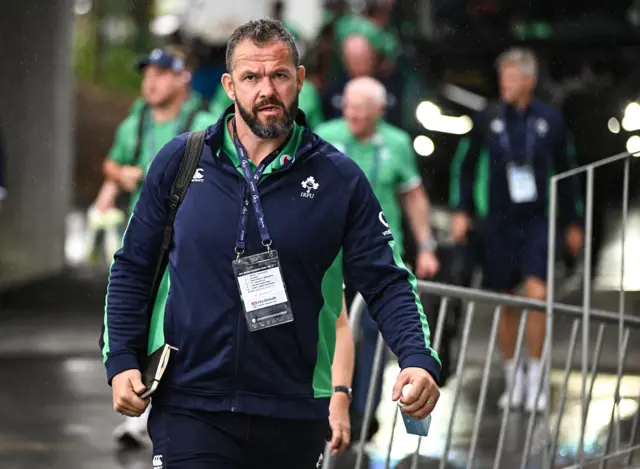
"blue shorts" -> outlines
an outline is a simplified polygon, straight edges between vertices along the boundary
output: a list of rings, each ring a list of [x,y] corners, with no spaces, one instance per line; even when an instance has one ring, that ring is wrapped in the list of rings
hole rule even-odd
[[[547,274],[548,228],[548,220],[537,218],[520,224],[510,223],[503,220],[486,219],[481,229],[481,244],[483,275],[483,288],[498,291],[512,291],[525,279],[531,276],[546,282]]]
[[[153,445],[153,469],[252,469],[256,468],[275,469],[306,469],[315,467],[324,449],[329,433],[329,421],[305,420],[288,420],[227,412],[214,412],[198,411],[167,406],[153,405],[149,416],[148,429]]]

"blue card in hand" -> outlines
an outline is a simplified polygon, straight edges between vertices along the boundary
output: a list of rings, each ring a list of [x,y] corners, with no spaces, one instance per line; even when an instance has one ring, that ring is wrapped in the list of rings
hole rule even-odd
[[[409,434],[411,434],[426,437],[429,431],[431,420],[431,415],[428,415],[426,418],[419,420],[414,419],[414,418],[404,414],[400,408],[401,415],[407,432]]]
[[[402,410],[403,404],[398,401],[398,405],[400,409],[400,411],[407,433],[419,436],[426,437],[429,431],[431,420],[431,414],[424,418],[420,420],[418,420],[403,413]],[[410,385],[406,385],[402,392],[404,398],[410,389]]]

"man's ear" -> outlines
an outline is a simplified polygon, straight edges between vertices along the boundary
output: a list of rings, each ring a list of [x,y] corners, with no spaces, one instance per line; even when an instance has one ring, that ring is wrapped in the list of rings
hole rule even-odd
[[[227,95],[231,100],[235,102],[235,94],[233,82],[230,74],[228,73],[224,73],[221,79],[221,83],[227,94]]]
[[[298,91],[299,93],[302,89],[306,75],[306,70],[303,66],[299,66],[297,70]]]

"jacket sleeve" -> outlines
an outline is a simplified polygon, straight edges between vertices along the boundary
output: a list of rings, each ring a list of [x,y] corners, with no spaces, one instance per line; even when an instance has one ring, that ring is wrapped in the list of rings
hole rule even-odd
[[[562,221],[567,224],[576,224],[581,226],[584,221],[584,204],[581,193],[581,181],[584,176],[580,174],[564,178],[558,182],[558,197],[559,209]],[[554,162],[555,174],[563,173],[577,167],[575,152],[575,148],[564,123],[561,117],[559,119],[557,142],[554,153]]]
[[[463,137],[460,141],[452,162],[450,172],[450,206],[454,211],[472,212],[474,209],[473,198],[473,190],[478,159],[482,149],[485,136],[482,128],[484,119],[489,117],[484,112],[478,114],[474,119],[472,129],[468,135]]]
[[[398,358],[401,368],[418,367],[425,369],[438,381],[440,373],[441,364],[437,354],[430,346],[430,332],[428,323],[418,296],[415,277],[404,266],[378,200],[364,174],[353,162],[348,162],[352,167],[349,171],[354,175],[351,179],[350,195],[343,246],[345,281],[361,293],[386,342]]]
[[[142,186],[141,193],[126,230],[122,246],[116,253],[111,267],[106,298],[102,351],[109,383],[116,374],[129,369],[140,369],[142,360],[146,356],[149,325],[147,309],[149,302],[156,265],[159,260],[171,187],[178,170],[186,139],[185,135],[173,139],[160,151],[152,163]]]

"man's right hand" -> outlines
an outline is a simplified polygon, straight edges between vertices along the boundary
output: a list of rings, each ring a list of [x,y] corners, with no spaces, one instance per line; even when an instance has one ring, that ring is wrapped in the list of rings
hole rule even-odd
[[[132,369],[121,372],[112,379],[112,390],[114,409],[118,412],[126,416],[135,417],[142,415],[150,401],[149,398],[145,399],[140,398],[139,394],[143,393],[146,389],[141,379],[141,372],[135,369]]]
[[[450,237],[453,242],[457,244],[465,242],[470,225],[470,219],[467,213],[463,212],[456,212],[453,216],[451,222],[450,233]]]
[[[122,187],[129,192],[134,192],[138,188],[139,184],[143,177],[143,172],[141,167],[130,165],[125,165],[120,168],[119,178],[119,182]]]

